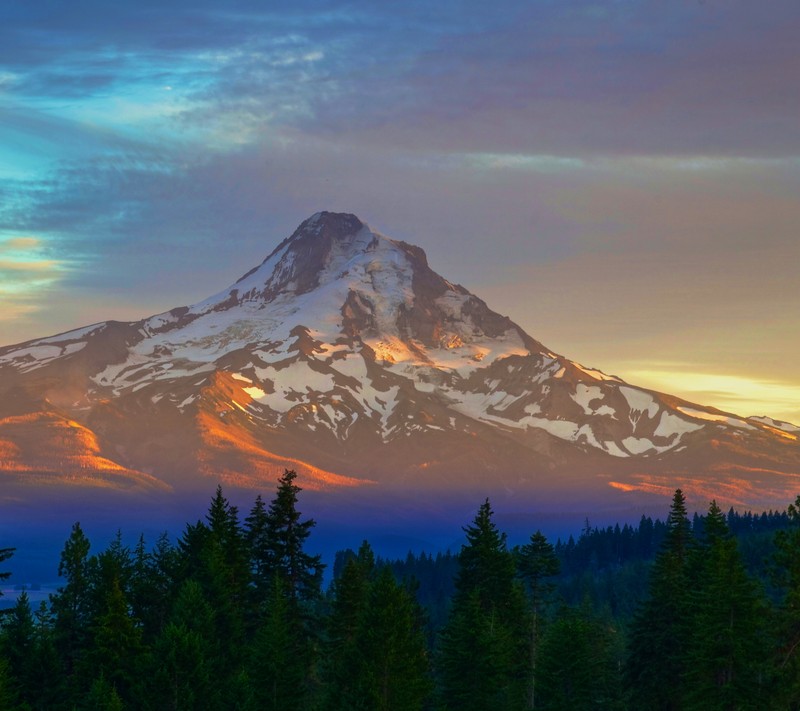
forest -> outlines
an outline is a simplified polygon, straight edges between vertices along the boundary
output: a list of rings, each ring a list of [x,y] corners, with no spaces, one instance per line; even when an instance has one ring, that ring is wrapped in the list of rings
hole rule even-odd
[[[203,519],[186,525],[176,542],[163,535],[150,545],[142,538],[131,548],[118,537],[96,554],[78,522],[71,528],[57,568],[63,584],[34,610],[24,591],[0,619],[0,710],[232,709],[453,711],[626,709],[663,710],[800,709],[800,497],[782,512],[723,512],[713,500],[705,514],[689,517],[683,492],[676,490],[665,522],[643,516],[638,524],[593,529],[588,521],[578,537],[552,543],[537,530],[524,545],[510,547],[487,498],[464,528],[465,542],[458,552],[412,555],[402,560],[377,559],[368,543],[336,555],[331,584],[323,590],[323,562],[305,549],[315,522],[299,513],[296,473],[286,470],[269,504],[258,496],[245,516],[217,489]],[[14,561],[12,548],[0,548],[0,580],[8,577]]]

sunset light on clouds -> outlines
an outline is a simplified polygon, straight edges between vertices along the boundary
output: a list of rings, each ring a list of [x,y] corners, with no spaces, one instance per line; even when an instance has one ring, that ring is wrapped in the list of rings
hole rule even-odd
[[[0,7],[0,344],[9,344],[107,319],[134,319],[204,298],[257,264],[304,218],[320,209],[354,212],[379,230],[425,248],[432,268],[470,289],[555,351],[635,383],[744,415],[765,415],[800,423],[800,238],[799,5],[793,0],[760,4],[744,0],[668,3],[649,1],[370,3],[299,2],[294,4],[198,1],[49,3],[11,0]]]

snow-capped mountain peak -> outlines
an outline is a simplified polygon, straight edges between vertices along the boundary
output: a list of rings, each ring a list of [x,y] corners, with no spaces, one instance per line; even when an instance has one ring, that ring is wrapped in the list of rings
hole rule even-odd
[[[182,468],[174,459],[181,452],[201,473],[215,467],[237,482],[248,481],[280,458],[302,461],[307,475],[319,483],[348,485],[357,479],[395,480],[498,476],[519,482],[536,480],[536,473],[607,466],[610,461],[663,462],[728,441],[734,449],[744,441],[797,444],[797,431],[759,418],[745,419],[636,387],[551,352],[506,317],[493,312],[482,300],[432,271],[421,248],[380,235],[354,215],[320,212],[307,219],[258,266],[207,300],[128,324],[109,322],[0,350],[0,390],[17,387],[33,410],[44,402],[96,431],[125,456],[126,466],[154,471]],[[168,458],[152,448],[167,428],[175,442]]]

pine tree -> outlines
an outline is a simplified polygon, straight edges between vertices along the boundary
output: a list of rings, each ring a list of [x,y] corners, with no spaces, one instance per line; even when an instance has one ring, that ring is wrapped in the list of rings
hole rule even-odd
[[[537,708],[547,711],[593,711],[597,709],[623,709],[623,705],[619,667],[620,648],[619,636],[613,627],[594,616],[587,608],[578,609],[564,608],[545,633],[539,651],[539,692],[537,700]]]
[[[690,579],[688,573],[688,561],[694,542],[682,492],[679,488],[675,493],[667,522],[666,536],[652,569],[649,584],[649,595],[638,611],[631,626],[626,668],[626,679],[630,690],[634,708],[647,708],[656,711],[675,711],[682,708],[685,672],[685,651],[690,631],[688,623]]]
[[[560,565],[553,547],[538,529],[531,537],[529,543],[515,551],[516,555],[518,573],[526,585],[531,615],[530,642],[530,667],[527,706],[532,710],[536,705],[536,664],[543,614],[556,585],[548,580],[559,573]]]
[[[282,579],[276,576],[273,580],[273,587],[269,600],[266,617],[257,633],[249,655],[249,676],[252,681],[249,708],[267,711],[289,711],[308,708],[306,682],[308,650],[303,648],[303,635],[297,628],[297,618],[292,615]]]
[[[775,535],[774,571],[773,575],[775,584],[782,595],[777,613],[777,621],[778,639],[775,665],[778,671],[778,676],[780,697],[788,708],[793,710],[800,709],[800,495],[787,508],[788,527],[784,530],[779,530]]]
[[[294,483],[296,472],[287,469],[279,480],[275,498],[271,502],[266,517],[266,538],[267,546],[263,569],[263,572],[271,577],[277,574],[285,581],[287,593],[293,602],[304,602],[313,601],[319,598],[324,567],[320,557],[307,554],[303,549],[313,527],[317,524],[313,519],[301,520],[301,515],[297,508],[297,498],[301,488]]]
[[[18,598],[16,604],[10,611],[4,622],[0,639],[0,655],[4,655],[8,662],[10,677],[15,680],[21,692],[21,701],[28,701],[27,691],[32,687],[36,680],[35,655],[36,633],[35,624],[27,593],[23,591]]]
[[[6,659],[0,655],[0,709],[11,711],[15,711],[18,707],[18,699],[16,685],[14,680],[8,663]]]
[[[465,528],[467,542],[461,549],[450,618],[442,634],[438,665],[442,700],[446,708],[463,711],[496,708],[517,709],[524,705],[527,671],[527,629],[524,596],[520,585],[515,582],[514,560],[506,545],[506,535],[500,533],[492,519],[493,513],[488,499],[481,506],[472,525]]]
[[[123,711],[124,705],[114,685],[107,680],[101,671],[99,676],[94,680],[88,693],[80,708],[84,711]]]
[[[95,675],[100,672],[106,682],[112,686],[120,698],[130,701],[133,697],[134,691],[139,684],[144,665],[144,647],[141,637],[141,630],[130,615],[129,605],[117,578],[113,578],[104,595],[105,599],[102,610],[92,623],[93,640],[86,656],[86,665]]]
[[[249,595],[249,565],[244,537],[238,518],[238,511],[223,495],[221,487],[217,487],[206,516],[206,523],[199,521],[193,525],[187,525],[178,543],[180,566],[178,581],[195,581],[201,586],[203,596],[214,611],[215,631],[213,638],[220,645],[218,663],[220,667],[219,676],[223,683],[231,683],[241,669],[246,642],[245,625]]]
[[[43,600],[34,615],[35,621],[35,642],[34,651],[31,661],[32,681],[25,691],[33,709],[56,709],[63,706],[68,695],[67,680],[63,667],[63,662],[56,648],[54,630],[54,618],[46,603]]]
[[[359,679],[352,671],[363,663],[363,651],[360,645],[359,635],[375,570],[375,559],[371,548],[365,540],[356,555],[350,555],[339,577],[335,579],[332,585],[333,596],[330,613],[327,619],[327,644],[323,671],[326,693],[325,708],[329,711],[336,711],[355,708],[362,696]]]
[[[190,580],[182,584],[169,619],[154,645],[154,667],[151,673],[150,695],[152,708],[173,711],[201,711],[221,708],[221,692],[218,675],[219,663],[219,649],[216,643],[216,631],[212,611],[199,584]]]
[[[273,559],[272,548],[269,538],[267,508],[260,494],[256,498],[253,506],[244,523],[244,535],[249,551],[249,557],[251,564],[251,573],[255,596],[257,600],[266,600],[269,596],[273,579]]]
[[[689,620],[692,631],[686,647],[685,677],[686,681],[685,708],[692,711],[726,711],[734,709],[757,708],[767,705],[766,669],[763,661],[769,652],[760,629],[760,622],[767,613],[766,602],[744,568],[735,539],[731,536],[724,515],[713,500],[703,525],[703,539],[693,553],[692,576],[696,583],[689,596]]]
[[[357,637],[357,643],[361,649],[362,659],[367,662],[360,670],[353,670],[362,675],[362,681],[358,685],[366,692],[365,697],[370,700],[370,707],[378,711],[417,711],[422,709],[431,691],[431,680],[422,626],[421,612],[408,590],[397,583],[390,569],[383,567],[372,585]]]
[[[58,573],[66,582],[50,599],[55,621],[54,632],[54,640],[67,675],[73,682],[77,681],[76,669],[87,645],[92,609],[92,595],[89,559],[90,543],[79,523],[75,523],[60,558]]]
[[[340,576],[333,584],[334,597],[329,622],[326,675],[327,687],[326,709],[330,711],[374,710],[379,711],[421,709],[429,694],[431,687],[421,611],[409,590],[397,582],[388,565],[376,571],[373,552],[365,541],[356,555],[349,558]]]

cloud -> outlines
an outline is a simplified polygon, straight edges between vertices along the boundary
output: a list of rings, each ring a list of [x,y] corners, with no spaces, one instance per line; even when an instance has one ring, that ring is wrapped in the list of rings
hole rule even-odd
[[[41,240],[35,237],[11,237],[0,242],[0,254],[11,252],[20,252],[29,251],[38,248],[41,244]]]
[[[343,5],[315,2],[296,3],[290,11],[275,4],[235,3],[223,9],[211,2],[82,3],[80,10],[22,8],[0,25],[0,63],[17,76],[16,91],[33,96],[110,97],[136,88],[170,86],[187,101],[187,119],[213,115],[217,121],[270,122],[320,136],[345,136],[354,141],[428,150],[565,155],[623,153],[631,155],[796,155],[800,129],[794,118],[800,109],[800,93],[794,89],[800,58],[793,32],[800,10],[792,0],[775,0],[767,12],[748,1],[667,4],[656,0],[609,4],[584,0],[573,3],[437,3],[433,8],[410,2],[400,7],[369,3]]]

